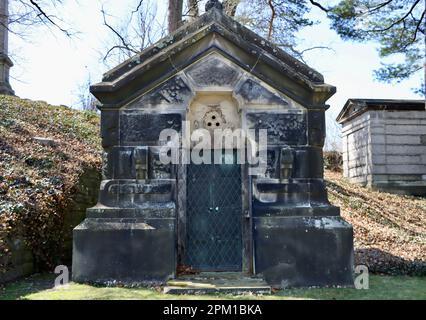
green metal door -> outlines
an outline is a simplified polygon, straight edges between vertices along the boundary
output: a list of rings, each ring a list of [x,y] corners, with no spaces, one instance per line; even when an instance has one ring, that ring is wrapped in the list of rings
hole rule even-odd
[[[186,259],[186,265],[195,270],[204,271],[241,271],[242,267],[242,197],[241,166],[237,164],[204,164],[200,165],[190,164],[187,171],[187,216]]]

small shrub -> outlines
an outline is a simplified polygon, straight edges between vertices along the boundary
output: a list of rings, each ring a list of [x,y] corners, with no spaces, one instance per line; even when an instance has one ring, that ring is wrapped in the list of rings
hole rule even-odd
[[[329,170],[337,172],[341,172],[343,168],[343,158],[341,153],[337,151],[330,151],[324,153],[324,165],[327,170]]]

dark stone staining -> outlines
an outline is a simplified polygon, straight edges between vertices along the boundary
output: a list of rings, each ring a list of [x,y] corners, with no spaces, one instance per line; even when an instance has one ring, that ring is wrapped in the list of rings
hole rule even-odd
[[[323,154],[321,149],[310,147],[291,147],[291,153],[294,158],[292,162],[287,164],[288,168],[292,163],[292,172],[290,178],[293,179],[305,179],[310,178],[319,179],[323,179]],[[281,147],[276,147],[267,149],[267,170],[266,168],[265,178],[274,179],[280,179],[280,167]]]
[[[111,161],[111,157],[112,153],[110,152],[104,151],[102,154],[102,170],[101,168],[102,178],[104,180],[108,180],[113,179],[113,173],[114,175],[113,168],[113,162]]]
[[[259,103],[280,105],[287,106],[288,102],[276,94],[274,94],[258,83],[250,79],[247,79],[236,92],[238,94],[245,100],[249,103],[255,103],[255,102]]]
[[[114,208],[145,208],[148,204],[151,206],[156,206],[165,203],[171,202],[174,193],[175,187],[174,181],[168,180],[135,180],[127,179],[125,180],[114,180],[105,184],[104,188],[101,190],[99,203],[107,207]]]
[[[176,216],[175,213],[176,206],[174,202],[166,202],[162,203],[146,203],[142,205],[137,208],[118,208],[94,207],[87,210],[87,218],[100,218],[111,219],[119,217],[124,218],[139,218],[150,219],[173,218]]]
[[[120,148],[117,155],[117,161],[115,161],[116,167],[116,173],[115,178],[122,179],[135,179],[136,177],[135,162],[133,148]]]
[[[254,219],[254,234],[256,271],[264,276],[266,281],[270,284],[277,287],[310,286],[353,285],[352,271],[353,265],[353,232],[351,226],[339,217],[286,218],[272,218],[263,217]]]
[[[190,68],[187,73],[194,81],[197,85],[204,86],[228,86],[233,84],[236,80],[239,74],[236,68],[234,68],[226,64],[221,60],[216,58],[212,58],[212,59],[202,62]]]
[[[324,145],[325,139],[325,134],[326,130],[325,125],[325,112],[323,111],[308,111],[308,125],[309,143],[310,145],[322,147]]]
[[[278,153],[276,149],[272,149],[267,151],[267,167],[265,175],[268,178],[275,179],[273,178],[278,178],[278,161],[279,157]]]
[[[307,127],[305,114],[292,114],[262,113],[249,113],[247,115],[248,125],[249,129],[255,129],[257,135],[259,130],[266,129],[268,134],[268,145],[305,145],[307,142],[307,136],[306,131]]]
[[[174,219],[92,219],[88,218],[74,230],[73,277],[73,281],[99,283],[123,283],[129,285],[144,283],[151,285],[161,284],[173,277],[176,268],[175,255],[175,226]]]
[[[295,158],[294,154],[294,150],[290,148],[283,148],[281,149],[280,160],[280,179],[285,180],[292,178],[293,174],[294,162]]]
[[[109,186],[108,191],[111,194],[168,194],[172,192],[172,185],[168,182],[153,181],[149,183],[121,183],[113,184]]]
[[[304,148],[295,148],[295,158],[293,172],[293,178],[300,178],[302,179],[309,178],[323,179],[323,158],[322,149],[315,148],[309,147]]]
[[[145,145],[158,145],[159,137],[162,130],[167,129],[173,129],[179,132],[181,131],[182,121],[182,116],[179,114],[153,114],[141,113],[136,111],[132,112],[129,111],[123,112],[120,118],[121,138],[121,144],[136,145],[134,144]]]
[[[110,111],[103,111],[101,114],[101,132],[102,144],[103,148],[109,148],[115,145],[118,145],[119,139],[119,127],[118,129],[119,121],[119,112],[115,110]]]
[[[149,178],[152,179],[171,179],[172,177],[172,165],[170,164],[167,165],[162,163],[160,160],[160,156],[159,151],[157,148],[153,148],[150,150],[149,157]]]
[[[162,84],[158,87],[141,98],[138,102],[132,105],[141,106],[146,106],[144,105],[155,106],[162,104],[181,104],[185,103],[189,100],[192,95],[192,91],[180,76],[176,76]]]
[[[159,148],[157,147],[116,147],[111,150],[107,162],[109,163],[108,168],[112,171],[108,173],[111,178],[118,179],[136,179],[140,180],[151,179],[172,179],[172,164],[166,165],[160,161]]]

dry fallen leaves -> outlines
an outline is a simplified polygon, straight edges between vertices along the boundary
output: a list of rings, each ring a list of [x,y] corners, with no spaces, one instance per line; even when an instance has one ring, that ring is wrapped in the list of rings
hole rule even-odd
[[[392,274],[409,274],[426,275],[426,198],[421,198],[397,195],[375,191],[349,183],[339,172],[325,171],[330,202],[341,208],[342,217],[352,224],[354,229],[355,259],[356,264],[363,264],[369,266],[370,270],[374,272]]]

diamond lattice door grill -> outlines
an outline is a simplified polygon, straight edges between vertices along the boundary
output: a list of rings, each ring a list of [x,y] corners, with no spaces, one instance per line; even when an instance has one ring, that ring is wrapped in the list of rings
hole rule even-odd
[[[241,166],[237,164],[204,164],[200,165],[190,164],[187,171],[187,228],[186,251],[186,264],[195,270],[204,271],[241,271],[242,265],[242,199]]]

